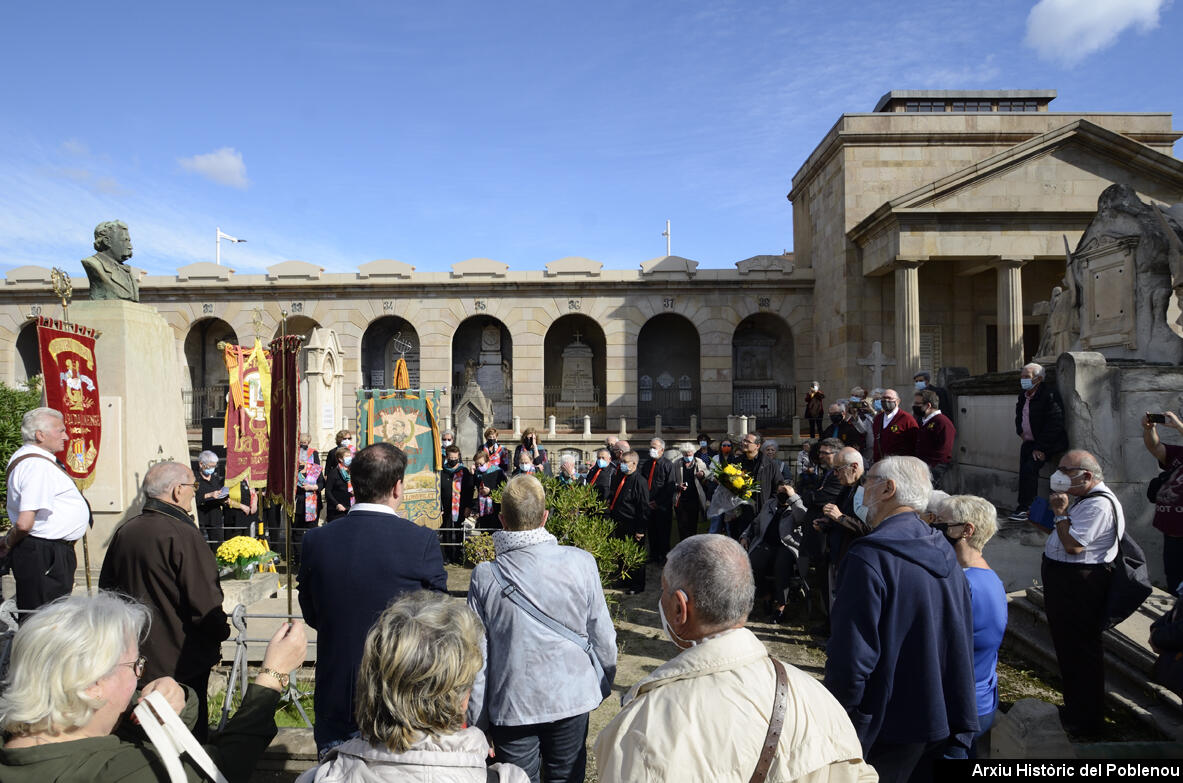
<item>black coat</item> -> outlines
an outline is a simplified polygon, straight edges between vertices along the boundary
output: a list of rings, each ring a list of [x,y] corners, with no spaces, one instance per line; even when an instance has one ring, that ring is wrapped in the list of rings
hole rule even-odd
[[[673,507],[674,495],[677,488],[675,477],[674,463],[662,456],[655,459],[651,458],[640,463],[637,471],[646,481],[650,501],[656,504],[656,508],[669,511]]]
[[[614,481],[617,471],[613,464],[609,463],[606,467],[602,469],[594,465],[589,468],[584,481],[586,485],[594,487],[600,495],[604,502],[608,503],[611,499],[610,493],[613,488]]]
[[[358,729],[354,721],[354,694],[365,638],[374,622],[391,601],[406,593],[422,589],[446,592],[447,580],[437,533],[397,516],[374,511],[353,511],[344,517],[304,533],[302,557],[298,574],[299,603],[306,623],[318,631],[314,738],[318,745],[346,737]]]
[[[152,611],[151,625],[139,651],[147,658],[143,683],[166,675],[184,682],[202,679],[221,658],[221,644],[231,633],[222,607],[223,593],[219,583],[215,557],[198,529],[183,510],[150,497],[145,503],[143,513],[117,528],[105,555],[99,579],[99,588],[123,592],[144,603]]]
[[[648,484],[638,470],[630,474],[616,473],[609,502],[611,506],[610,515],[616,525],[616,535],[621,536],[647,533],[649,513],[650,515]]]
[[[440,470],[441,509],[445,527],[453,527],[454,525],[451,514],[453,495],[453,484],[456,474],[445,470]],[[474,487],[473,475],[466,466],[460,465],[456,471],[461,474],[461,481],[459,503],[459,521],[463,521],[469,510],[473,505]]]
[[[1068,450],[1068,437],[1064,423],[1064,411],[1057,392],[1046,381],[1039,384],[1030,402],[1030,423],[1036,449],[1043,452],[1049,458]],[[1026,393],[1020,392],[1017,399],[1015,421],[1016,433],[1022,437],[1022,419]]]
[[[341,474],[339,465],[329,472],[325,481],[325,489],[324,494],[326,510],[326,521],[331,521],[345,515],[351,506],[352,495],[349,489],[349,483]],[[337,510],[337,505],[343,506],[345,511]]]

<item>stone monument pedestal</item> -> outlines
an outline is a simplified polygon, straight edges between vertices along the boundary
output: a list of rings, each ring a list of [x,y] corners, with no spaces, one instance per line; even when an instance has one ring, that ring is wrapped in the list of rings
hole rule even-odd
[[[85,493],[93,509],[95,525],[89,536],[91,567],[96,573],[117,524],[139,513],[143,499],[138,495],[145,473],[153,463],[172,460],[190,464],[175,333],[153,306],[123,300],[77,301],[70,306],[70,320],[102,332],[95,345],[102,425],[102,436],[94,483]],[[82,551],[78,551],[78,563],[83,564]]]

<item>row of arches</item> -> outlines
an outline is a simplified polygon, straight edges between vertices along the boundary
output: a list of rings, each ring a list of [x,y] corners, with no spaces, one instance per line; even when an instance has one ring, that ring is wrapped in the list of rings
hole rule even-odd
[[[636,351],[636,413],[639,426],[649,426],[659,414],[667,425],[686,425],[691,415],[701,413],[701,343],[698,326],[681,314],[663,312],[648,319],[638,333]],[[593,416],[594,426],[605,427],[608,352],[604,330],[596,320],[583,314],[568,314],[552,322],[543,339],[543,384],[546,411],[572,426],[580,424],[585,413]],[[789,325],[778,315],[759,312],[740,321],[732,336],[732,412],[757,414],[767,421],[791,416],[795,375],[794,345]],[[466,395],[480,398],[474,404],[489,405],[496,427],[509,426],[512,411],[513,337],[504,323],[490,315],[476,315],[463,320],[452,335],[450,370],[454,409]],[[412,388],[420,384],[420,338],[413,324],[398,315],[386,315],[369,322],[361,337],[359,388],[388,388],[392,383],[395,363],[400,356],[406,360]],[[188,372],[189,396],[202,411],[192,416],[209,415],[205,409],[223,399],[228,379],[219,344],[240,339],[232,325],[221,318],[209,317],[193,322],[185,335],[182,348]],[[39,372],[35,329],[31,322],[20,331],[16,347],[24,378]],[[308,337],[322,325],[308,316],[294,315],[287,320],[286,331]]]

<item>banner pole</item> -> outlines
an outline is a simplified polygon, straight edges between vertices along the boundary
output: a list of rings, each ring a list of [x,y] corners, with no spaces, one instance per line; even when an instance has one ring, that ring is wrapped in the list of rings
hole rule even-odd
[[[84,558],[84,562],[85,578],[88,596],[93,596],[90,557],[88,542],[89,534],[87,531],[82,538],[82,543]]]
[[[285,554],[287,589],[287,613],[290,619],[293,614],[292,581],[292,543],[294,516],[294,491],[291,506],[290,514],[286,503],[281,502],[281,510],[283,514],[286,526],[285,545]],[[281,309],[281,346],[286,342],[286,325],[288,314],[286,310]],[[298,462],[294,467],[294,472],[291,486],[296,487],[299,473]],[[297,404],[296,427],[299,430],[298,397],[298,386],[297,388]],[[285,369],[284,381],[289,384],[292,380],[286,376],[286,356],[283,365]]]

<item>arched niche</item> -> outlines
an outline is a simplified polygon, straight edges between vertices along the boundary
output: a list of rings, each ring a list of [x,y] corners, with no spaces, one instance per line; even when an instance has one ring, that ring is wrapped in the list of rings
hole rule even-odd
[[[184,341],[184,350],[190,388],[183,391],[186,407],[187,424],[191,427],[200,426],[201,419],[223,415],[225,411],[229,379],[223,356],[223,350],[217,347],[220,342],[236,344],[238,340],[235,330],[230,324],[219,318],[205,318],[192,323]]]
[[[18,334],[16,342],[16,348],[17,360],[15,370],[15,382],[19,385],[23,384],[31,378],[41,373],[41,367],[36,322],[30,321],[23,325]]]
[[[595,320],[582,314],[569,314],[556,319],[548,329],[544,341],[544,396],[546,416],[555,415],[557,429],[582,431],[584,415],[590,415],[592,428],[603,429],[606,425],[605,407],[606,371],[606,340],[603,330]]]
[[[457,413],[455,424],[457,443],[465,454],[474,452],[482,440],[480,433],[488,426],[506,429],[512,428],[512,338],[505,324],[495,317],[477,314],[462,321],[454,332],[451,349],[451,361],[454,408]]]
[[[292,315],[287,318],[285,326],[282,322],[277,326],[272,337],[278,337],[285,332],[289,335],[299,335],[305,338],[302,345],[307,345],[311,337],[313,330],[319,328],[320,324],[314,319],[310,317],[302,315]]]
[[[732,412],[738,415],[755,415],[759,426],[791,426],[795,408],[795,360],[794,343],[790,326],[778,314],[758,313],[747,317],[737,325],[732,338]]]
[[[394,367],[400,355],[405,360],[408,371],[410,388],[417,389],[420,385],[420,346],[418,334],[409,321],[398,316],[383,316],[370,323],[363,334],[361,346],[362,388],[371,389],[390,389],[394,379]]]
[[[698,415],[700,399],[700,337],[694,324],[683,316],[672,313],[664,313],[650,318],[641,328],[637,342],[638,384],[637,413],[638,427],[643,429],[653,426],[656,415],[661,415],[663,427],[688,427],[691,415]]]

